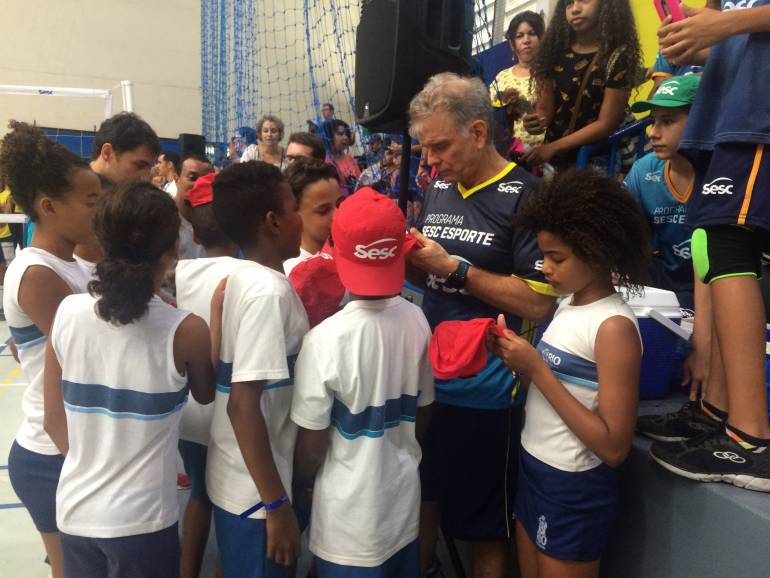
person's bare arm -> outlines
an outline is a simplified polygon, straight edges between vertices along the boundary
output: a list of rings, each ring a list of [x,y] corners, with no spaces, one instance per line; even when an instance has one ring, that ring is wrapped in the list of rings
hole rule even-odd
[[[325,458],[329,442],[330,429],[313,430],[300,427],[298,433],[295,452],[294,469],[295,482],[302,488],[312,488],[316,474],[323,462]]]
[[[69,287],[53,270],[43,266],[32,266],[27,269],[22,278],[18,293],[18,300],[21,308],[44,335],[48,336],[58,307],[62,300],[73,292]]]
[[[231,384],[231,391],[227,406],[227,413],[233,427],[234,433],[246,466],[264,503],[274,503],[287,493],[280,478],[272,455],[267,428],[261,408],[261,398],[267,381],[261,380]],[[294,563],[299,552],[299,531],[297,521],[290,504],[286,503],[267,513],[267,558],[277,563],[288,566]]]
[[[417,411],[415,425],[415,435],[419,443],[422,443],[429,424],[432,412],[432,406],[430,405],[417,407]]]
[[[668,17],[658,31],[662,51],[667,60],[674,64],[694,63],[702,58],[703,51],[728,38],[737,35],[770,32],[770,5],[766,5],[744,9],[727,11],[723,12],[718,9],[713,9],[715,5],[710,3],[708,8],[697,9],[682,5],[682,10],[688,18],[672,23]]]
[[[574,150],[582,146],[600,141],[612,135],[619,127],[624,120],[626,108],[630,94],[630,89],[612,88],[606,88],[597,120],[568,135],[549,143],[536,147],[522,156],[524,161],[535,165],[549,162],[554,156]]]
[[[522,119],[523,126],[528,133],[534,135],[543,134],[551,122],[555,113],[555,86],[553,80],[547,79],[537,83],[537,93],[533,113],[525,114]]]
[[[61,453],[66,456],[68,449],[68,430],[62,392],[62,370],[50,340],[46,343],[44,377],[44,429]]]
[[[690,399],[695,401],[698,397],[698,393],[705,389],[710,371],[710,364],[712,341],[712,316],[710,287],[698,279],[697,273],[695,277],[694,294],[695,309],[696,315],[694,320],[691,350],[684,364],[682,385],[690,384]]]
[[[517,277],[494,274],[472,266],[468,272],[465,290],[479,299],[497,308],[525,319],[541,322],[548,318],[554,306],[555,298],[535,291],[523,280]],[[410,252],[409,259],[412,264],[425,271],[446,278],[459,267],[459,261],[449,255],[441,245],[423,235],[415,229],[410,232],[418,239],[423,246]]]
[[[214,379],[214,369],[210,358],[211,348],[209,329],[204,320],[195,315],[189,315],[180,323],[174,338],[174,354],[178,370],[187,376],[188,384],[193,397],[197,402],[205,405],[212,402],[215,394]]]

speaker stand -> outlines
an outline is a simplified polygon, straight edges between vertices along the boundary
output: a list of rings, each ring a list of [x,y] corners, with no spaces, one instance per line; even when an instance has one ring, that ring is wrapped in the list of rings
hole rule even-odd
[[[411,194],[409,185],[411,158],[411,137],[408,130],[408,125],[403,129],[403,134],[399,182],[399,197],[398,201],[399,207],[405,216],[407,213],[408,203],[411,199]]]

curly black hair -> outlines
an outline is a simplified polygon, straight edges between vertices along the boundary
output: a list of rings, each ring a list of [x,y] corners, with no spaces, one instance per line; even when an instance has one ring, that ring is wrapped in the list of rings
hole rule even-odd
[[[38,220],[35,204],[36,199],[42,195],[53,198],[62,197],[72,188],[73,171],[77,169],[89,170],[89,164],[61,144],[49,140],[42,130],[29,124],[12,120],[9,124],[10,131],[0,142],[0,172],[2,179],[11,190],[13,199],[34,222]]]
[[[545,231],[557,236],[572,249],[576,256],[590,265],[618,276],[617,284],[627,289],[631,293],[639,293],[647,280],[651,256],[649,228],[641,207],[625,188],[617,180],[603,176],[593,170],[572,170],[561,173],[551,182],[544,182],[540,191],[533,196],[517,217],[517,225],[534,233]]]
[[[598,21],[600,42],[598,64],[600,69],[606,70],[610,58],[617,49],[624,48],[618,55],[617,67],[627,71],[626,80],[629,89],[634,88],[643,68],[643,59],[635,21],[629,0],[600,0]],[[567,6],[574,0],[558,0],[544,37],[541,42],[532,72],[532,78],[540,81],[551,76],[554,68],[574,41],[574,35],[566,16]]]
[[[144,315],[154,294],[154,275],[162,256],[172,248],[178,239],[180,223],[178,211],[172,197],[148,183],[127,184],[115,192],[101,196],[94,218],[94,229],[98,240],[105,253],[105,258],[96,266],[97,278],[89,283],[88,289],[91,294],[99,297],[96,306],[97,313],[104,320],[117,325],[126,325]]]

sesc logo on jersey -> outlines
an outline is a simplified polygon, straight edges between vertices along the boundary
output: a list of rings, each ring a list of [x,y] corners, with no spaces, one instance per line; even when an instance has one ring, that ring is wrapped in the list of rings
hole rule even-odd
[[[501,192],[512,194],[519,194],[524,184],[523,182],[516,180],[518,181],[504,182],[499,183],[497,190]]]
[[[447,190],[451,186],[450,183],[443,181],[436,181],[434,184],[434,188],[441,190]]]
[[[709,183],[704,184],[702,190],[703,195],[733,195],[733,183],[732,179],[725,177],[715,179]]]

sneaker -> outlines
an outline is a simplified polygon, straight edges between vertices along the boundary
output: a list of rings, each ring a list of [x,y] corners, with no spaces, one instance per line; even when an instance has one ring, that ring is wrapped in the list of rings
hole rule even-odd
[[[190,478],[186,474],[182,473],[178,473],[177,480],[177,489],[182,490],[188,489],[192,486],[192,482]]]
[[[675,442],[687,440],[706,433],[717,431],[723,428],[723,424],[713,419],[703,411],[699,402],[687,401],[677,412],[659,415],[645,415],[638,418],[636,428],[638,432],[657,441],[668,442]]]
[[[770,492],[770,452],[766,445],[753,450],[747,450],[721,430],[696,437],[686,441],[672,443],[658,442],[653,443],[650,449],[650,454],[655,461],[671,472],[690,479],[705,482],[726,482],[742,488],[758,491]]]

